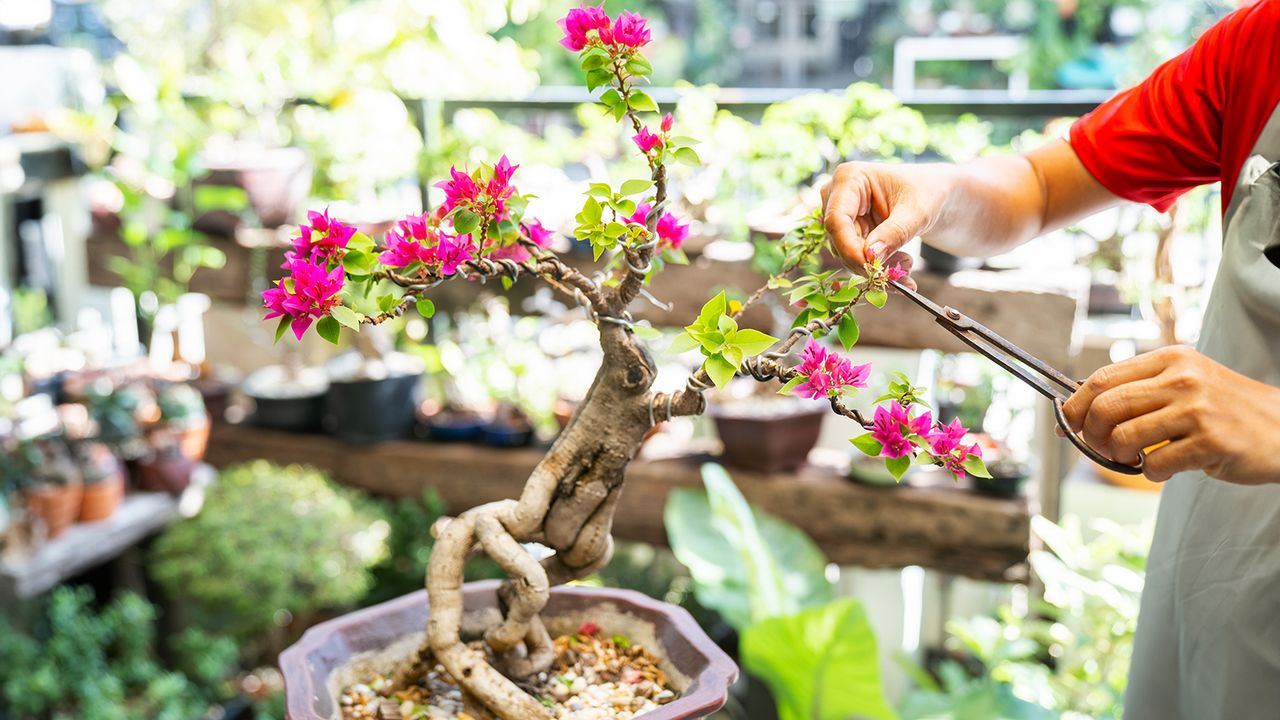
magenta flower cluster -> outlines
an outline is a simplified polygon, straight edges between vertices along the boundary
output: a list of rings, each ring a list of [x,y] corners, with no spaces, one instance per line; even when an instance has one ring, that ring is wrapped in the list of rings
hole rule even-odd
[[[327,207],[323,212],[307,211],[308,222],[300,225],[299,235],[292,240],[293,251],[286,253],[286,266],[295,259],[304,259],[314,262],[340,262],[348,244],[355,231],[354,227],[330,218]]]
[[[668,113],[660,121],[660,133],[652,133],[648,127],[641,127],[640,131],[631,138],[638,148],[647,155],[657,148],[662,148],[667,146],[674,122],[672,114]]]
[[[450,167],[450,179],[437,183],[436,187],[441,188],[445,193],[446,198],[439,211],[439,216],[443,217],[459,207],[475,214],[488,222],[499,222],[506,219],[508,215],[506,201],[514,194],[515,189],[511,184],[511,179],[519,165],[512,165],[504,153],[493,169],[493,176],[486,182],[482,184],[472,175],[455,167]]]
[[[343,288],[344,271],[340,263],[327,270],[323,262],[317,263],[300,258],[295,258],[287,264],[290,276],[277,281],[275,285],[263,293],[264,306],[268,311],[265,320],[285,316],[292,317],[290,326],[299,341],[313,322],[329,314],[332,308],[339,303],[338,294]]]
[[[966,472],[962,464],[970,456],[981,457],[981,447],[977,444],[964,445],[962,441],[969,431],[957,419],[946,425],[934,425],[931,413],[926,411],[917,416],[912,416],[908,408],[895,399],[887,406],[876,407],[871,436],[882,445],[881,456],[885,458],[899,458],[912,454],[917,445],[927,451],[958,479],[963,478]]]
[[[566,16],[557,22],[564,32],[561,44],[567,49],[578,52],[590,46],[599,46],[616,53],[634,51],[650,43],[651,35],[647,19],[633,12],[625,11],[620,14],[615,22],[603,11],[603,3],[597,7],[589,6],[571,9]]]
[[[385,240],[386,250],[377,257],[382,265],[392,268],[407,268],[416,263],[420,263],[434,273],[443,276],[453,275],[461,264],[476,258],[477,249],[470,235],[457,236],[448,234],[433,225],[433,218],[425,214],[416,216],[410,216],[398,222],[396,227],[387,232]]]
[[[689,233],[689,224],[680,222],[679,218],[670,212],[665,212],[656,223],[655,230],[659,240],[660,249],[680,250]],[[630,223],[645,225],[652,206],[648,203],[643,203],[637,206],[635,213],[625,219]]]
[[[854,365],[851,361],[832,351],[810,338],[801,354],[801,362],[796,369],[799,375],[804,377],[804,381],[792,388],[793,394],[812,399],[825,400],[838,395],[849,388],[866,388],[871,364]]]

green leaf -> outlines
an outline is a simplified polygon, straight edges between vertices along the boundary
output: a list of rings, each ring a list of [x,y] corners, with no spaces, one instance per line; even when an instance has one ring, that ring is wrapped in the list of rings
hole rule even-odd
[[[194,207],[197,213],[205,213],[217,210],[222,210],[237,214],[249,207],[249,197],[246,191],[240,187],[208,184],[199,186],[194,189],[192,199]]]
[[[700,343],[698,339],[694,337],[686,331],[675,337],[667,349],[667,352],[673,354],[680,354],[694,349],[700,347]]]
[[[629,100],[629,104],[632,109],[638,112],[658,112],[659,109],[657,103],[646,93],[640,90],[632,90]]]
[[[597,54],[583,56],[581,66],[584,71],[589,71],[598,69],[604,66],[608,61],[608,57]]]
[[[416,308],[419,314],[424,318],[431,318],[435,313],[435,306],[432,300],[423,298],[416,301]]]
[[[330,316],[327,316],[319,320],[316,325],[317,333],[324,339],[331,343],[337,345],[340,333],[340,326],[337,320]]]
[[[356,232],[349,240],[347,247],[348,251],[358,251],[370,255],[375,245],[374,241],[368,236],[363,233]]]
[[[504,290],[510,290],[514,283],[514,282],[511,278],[507,276],[502,276],[501,281]]]
[[[675,159],[679,162],[693,166],[697,166],[701,164],[700,158],[696,151],[688,147],[677,147],[674,152]]]
[[[589,197],[584,205],[583,212],[583,216],[584,220],[587,224],[596,225],[601,222],[603,215],[603,206],[593,197]]]
[[[366,274],[372,264],[373,258],[361,251],[355,250],[348,250],[343,259],[343,265],[345,270],[359,274]]]
[[[636,55],[626,63],[626,68],[627,72],[633,75],[641,76],[646,75],[652,72],[652,67],[647,59],[640,55]]]
[[[626,233],[627,229],[626,225],[612,221],[606,224],[604,232],[606,236],[616,239]]]
[[[795,526],[747,504],[722,467],[708,464],[703,466],[703,478],[708,492],[678,488],[669,495],[663,518],[670,546],[680,561],[688,567],[694,580],[694,593],[700,603],[719,612],[734,627],[740,630],[755,620],[826,603],[835,596],[825,573],[827,560],[811,539]]]
[[[778,394],[790,396],[795,387],[805,382],[808,378],[805,376],[797,376],[788,381],[778,390]]]
[[[290,323],[293,318],[288,315],[283,315],[280,319],[275,332],[275,342],[278,342],[283,336],[289,328]]]
[[[632,326],[632,330],[636,337],[642,340],[653,340],[660,339],[662,335],[661,331],[649,325],[637,325]]]
[[[981,457],[976,455],[968,455],[962,463],[962,466],[968,474],[982,478],[990,478],[992,477]]]
[[[853,345],[857,343],[860,335],[860,328],[855,318],[847,312],[841,319],[837,327],[837,336],[846,351],[852,348]]]
[[[882,443],[875,439],[870,432],[869,432],[849,440],[858,450],[871,457],[878,457],[881,453],[883,449]]]
[[[453,218],[453,224],[456,234],[461,235],[471,234],[479,225],[480,221],[479,216],[468,210],[463,209],[458,211]]]
[[[708,356],[704,363],[703,367],[706,372],[717,388],[724,388],[735,375],[738,367],[723,356],[718,354]]]
[[[871,290],[866,292],[865,297],[870,304],[878,308],[884,308],[888,298],[886,291],[876,289],[878,290]]]
[[[591,183],[587,194],[608,199],[612,197],[613,193],[611,186],[606,183]]]
[[[777,702],[779,720],[832,720],[857,717],[878,720],[893,720],[896,716],[884,697],[875,636],[865,610],[855,599],[841,599],[787,616],[770,618],[748,626],[741,634],[740,655],[744,669],[765,681]]]
[[[727,307],[727,300],[724,291],[721,291],[704,305],[699,313],[698,324],[703,327],[709,329],[717,328],[719,317],[723,315]]]
[[[586,84],[589,91],[593,91],[599,87],[610,83],[613,76],[609,71],[602,69],[588,71],[586,79]]]
[[[617,106],[621,102],[622,98],[616,89],[611,88],[601,95],[600,100],[603,104],[610,108]]]
[[[634,195],[645,191],[651,188],[654,184],[651,180],[643,179],[630,179],[623,182],[620,189],[620,194],[627,196]]]
[[[912,457],[908,456],[893,458],[886,458],[884,462],[887,470],[892,474],[895,479],[900,481],[903,475],[910,466]]]
[[[359,332],[360,328],[360,319],[356,312],[344,305],[337,305],[332,308],[331,313],[332,317],[340,324],[353,330]]]
[[[743,353],[748,356],[753,356],[763,352],[777,342],[776,338],[754,329],[746,328],[737,331],[730,336],[726,336],[726,342],[742,349]]]
[[[396,296],[389,294],[380,296],[377,300],[377,304],[380,310],[385,313],[391,312],[394,307],[398,304],[399,300]]]
[[[670,144],[674,146],[685,146],[694,145],[702,142],[696,138],[685,136],[674,136],[670,138]]]

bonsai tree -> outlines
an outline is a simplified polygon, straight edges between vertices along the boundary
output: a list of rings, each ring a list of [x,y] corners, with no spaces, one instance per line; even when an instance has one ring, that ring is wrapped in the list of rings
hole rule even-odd
[[[432,528],[437,537],[426,576],[430,610],[425,642],[397,671],[392,684],[405,687],[438,661],[464,689],[505,720],[551,718],[550,711],[514,682],[549,667],[555,652],[540,616],[551,587],[590,575],[608,562],[612,553],[611,525],[625,482],[627,466],[650,427],[669,418],[703,413],[708,389],[725,386],[736,374],[781,385],[781,391],[828,403],[835,413],[854,419],[868,431],[851,440],[861,451],[880,457],[898,478],[914,460],[942,465],[957,475],[984,472],[977,445],[962,445],[965,427],[936,425],[929,411],[914,411],[921,391],[905,381],[893,383],[870,419],[846,405],[845,395],[867,386],[868,370],[814,340],[833,333],[847,349],[858,340],[855,306],[884,307],[888,281],[906,273],[874,260],[863,274],[821,269],[817,258],[826,240],[820,213],[815,213],[781,242],[785,262],[780,272],[741,303],[730,303],[723,292],[710,299],[674,341],[671,351],[701,351],[702,363],[681,388],[666,393],[653,390],[656,366],[644,342],[658,333],[633,321],[628,309],[665,262],[677,261],[687,226],[668,211],[667,168],[673,162],[698,163],[695,140],[675,134],[673,121],[642,88],[652,67],[641,51],[651,38],[646,19],[628,11],[612,19],[599,7],[572,9],[560,23],[565,32],[561,43],[576,55],[601,108],[627,127],[648,166],[649,176],[589,185],[574,234],[608,262],[592,277],[569,265],[549,249],[552,233],[526,211],[530,198],[517,192],[512,180],[519,167],[506,158],[468,170],[454,167],[441,187],[446,201],[433,212],[403,219],[379,244],[325,213],[311,213],[288,255],[288,275],[263,294],[268,319],[279,318],[277,338],[291,330],[299,339],[312,325],[321,336],[336,343],[342,326],[356,332],[411,311],[433,315],[430,289],[448,280],[500,280],[505,287],[523,276],[539,279],[585,308],[598,326],[603,358],[589,393],[526,483],[520,497],[475,507]],[[511,576],[498,592],[505,618],[483,636],[496,662],[461,639],[463,562],[477,546]],[[737,324],[742,312],[772,290],[782,290],[801,308],[789,333],[781,339]],[[354,298],[378,293],[379,314],[367,315],[352,309]],[[538,541],[556,552],[539,562],[520,545]]]

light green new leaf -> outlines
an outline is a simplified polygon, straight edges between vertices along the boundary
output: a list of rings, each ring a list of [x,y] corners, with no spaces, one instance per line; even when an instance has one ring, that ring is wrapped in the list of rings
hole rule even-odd
[[[741,634],[740,655],[744,669],[767,682],[777,703],[779,720],[843,720],[850,718],[892,720],[897,717],[885,699],[881,682],[875,636],[863,607],[854,599],[841,599],[787,616],[764,619],[746,628]]]
[[[708,357],[704,362],[703,368],[706,372],[717,388],[724,388],[737,372],[737,366],[721,355],[716,354]]]
[[[435,306],[433,300],[425,299],[419,299],[416,303],[416,309],[423,318],[432,318],[435,312]]]
[[[703,327],[709,329],[714,329],[718,327],[719,318],[724,314],[727,307],[727,300],[723,290],[704,305],[699,313],[698,324]]]
[[[654,185],[652,181],[645,179],[630,179],[623,182],[620,189],[620,194],[626,196],[634,195],[646,191]]]
[[[883,308],[887,301],[887,293],[882,290],[870,290],[864,295],[869,303],[878,308]]]
[[[687,331],[675,337],[667,349],[667,353],[678,354],[690,351],[701,346],[699,340],[691,335]]]
[[[990,478],[992,477],[981,457],[974,455],[970,455],[962,462],[962,466],[968,474],[982,478]]]
[[[697,166],[701,164],[700,158],[696,151],[688,147],[679,147],[674,151],[674,155],[677,161],[692,166]]]
[[[797,376],[786,382],[778,391],[778,395],[783,395],[790,396],[794,388],[808,380],[807,376]]]
[[[603,209],[601,204],[593,197],[589,197],[584,206],[583,211],[583,217],[586,223],[595,225],[600,223],[603,215]]]
[[[742,349],[743,353],[748,356],[753,356],[763,352],[777,342],[777,339],[760,331],[748,328],[736,331],[731,335],[726,336],[726,342]]]
[[[316,325],[317,333],[324,339],[331,343],[337,345],[340,333],[340,326],[337,320],[330,316],[327,316],[319,320]]]
[[[656,102],[647,94],[640,90],[632,90],[630,97],[630,107],[634,110],[640,112],[657,112],[659,108]]]
[[[632,330],[636,337],[643,340],[653,340],[661,338],[662,334],[660,330],[651,326],[645,325],[633,325]]]
[[[895,458],[886,458],[884,462],[887,470],[891,473],[895,480],[900,481],[902,477],[911,464],[912,457],[908,455]]]
[[[331,310],[331,315],[338,323],[355,331],[359,332],[360,328],[360,316],[349,307],[342,305],[336,305]]]

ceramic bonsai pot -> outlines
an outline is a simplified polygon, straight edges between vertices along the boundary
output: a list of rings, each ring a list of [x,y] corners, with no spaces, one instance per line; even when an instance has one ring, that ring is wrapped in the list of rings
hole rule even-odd
[[[43,485],[30,488],[23,491],[25,505],[30,515],[42,521],[46,529],[47,538],[51,540],[59,536],[76,521],[80,513],[83,494],[83,486],[79,481],[58,485]]]
[[[646,720],[680,720],[706,717],[722,706],[739,671],[727,655],[714,644],[685,610],[628,590],[560,586],[553,588],[542,616],[553,636],[568,633],[587,621],[597,624],[605,634],[621,633],[655,651],[680,697],[642,717]],[[337,698],[343,686],[357,681],[365,673],[389,671],[418,645],[427,619],[426,591],[421,591],[314,626],[279,657],[285,683],[286,717],[290,720],[331,720],[339,717]],[[468,583],[464,589],[464,633],[478,637],[486,627],[499,621],[496,592],[499,581]]]
[[[792,471],[802,466],[818,440],[823,420],[830,410],[814,402],[815,409],[768,413],[738,411],[733,405],[713,406],[709,411],[724,447],[723,461],[728,466],[766,473]]]
[[[419,423],[428,439],[440,442],[469,442],[478,439],[481,428],[487,423],[481,415],[470,411],[450,409],[446,408],[429,414],[419,411]]]
[[[417,389],[422,377],[421,373],[394,375],[377,379],[332,380],[325,400],[323,422],[326,431],[352,444],[371,444],[408,438],[412,433],[416,415]]]
[[[302,433],[316,433],[320,431],[329,382],[324,372],[317,368],[292,368],[284,366],[270,366],[256,371],[247,377],[242,385],[243,392],[254,403],[249,422],[256,427]]]

